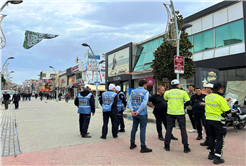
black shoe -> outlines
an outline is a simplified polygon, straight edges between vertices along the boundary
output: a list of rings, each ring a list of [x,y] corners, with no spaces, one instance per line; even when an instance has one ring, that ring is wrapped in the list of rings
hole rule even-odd
[[[209,160],[213,160],[215,157],[214,153],[210,152],[208,156],[208,158]]]
[[[167,151],[170,151],[170,146],[166,146],[163,148]]]
[[[162,141],[164,141],[166,140],[162,137],[157,138]]]
[[[184,153],[187,153],[191,151],[192,150],[188,147],[184,147]]]
[[[177,140],[179,139],[173,136],[170,138],[173,140]]]
[[[138,146],[134,143],[131,143],[130,148],[131,149],[133,149]]]
[[[202,146],[209,146],[209,145],[208,141],[206,141],[202,143],[199,144]]]
[[[83,136],[81,137],[83,138],[91,138],[91,136],[87,135]]]
[[[117,131],[119,132],[125,132],[125,129],[121,129],[119,130]]]
[[[88,134],[89,134],[89,132],[85,133]]]
[[[141,153],[145,153],[152,152],[152,149],[150,149],[145,146],[141,146],[141,150],[140,151]]]
[[[216,164],[220,164],[225,162],[225,160],[217,156],[215,156],[213,163]]]
[[[117,136],[113,136],[113,138],[117,138],[119,136],[115,135]]]
[[[197,140],[201,140],[202,138],[202,136],[199,136],[195,139]]]
[[[106,139],[106,137],[101,136],[100,138],[102,139]]]

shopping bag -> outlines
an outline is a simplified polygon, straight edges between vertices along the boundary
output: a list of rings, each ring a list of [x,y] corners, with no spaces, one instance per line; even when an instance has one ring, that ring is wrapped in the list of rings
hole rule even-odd
[[[10,103],[12,106],[13,102],[13,101],[11,101]]]

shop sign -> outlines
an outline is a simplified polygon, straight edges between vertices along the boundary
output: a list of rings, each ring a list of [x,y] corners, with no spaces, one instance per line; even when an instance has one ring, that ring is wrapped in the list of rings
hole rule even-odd
[[[121,80],[121,77],[113,77],[114,82],[115,81],[117,81]]]
[[[71,85],[76,86],[78,85],[78,83],[74,83]]]
[[[153,77],[145,77],[147,78],[142,78],[142,80],[144,80],[148,81],[147,85],[154,85],[154,81]]]
[[[72,67],[71,71],[73,72],[71,73],[74,73],[78,71],[79,71],[79,65],[75,65],[77,66]]]
[[[62,78],[61,83],[65,83],[65,80],[63,79]]]

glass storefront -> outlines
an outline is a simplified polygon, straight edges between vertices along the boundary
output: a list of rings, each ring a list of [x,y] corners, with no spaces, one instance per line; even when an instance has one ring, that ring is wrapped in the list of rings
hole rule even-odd
[[[237,69],[227,70],[219,71],[219,81],[222,85],[227,86],[227,81],[245,81],[246,79],[246,68],[239,68],[241,69]]]

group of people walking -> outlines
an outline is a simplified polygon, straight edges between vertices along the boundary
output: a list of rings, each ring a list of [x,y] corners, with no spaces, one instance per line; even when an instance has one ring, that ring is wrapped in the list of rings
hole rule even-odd
[[[133,118],[133,122],[130,139],[130,149],[134,149],[136,147],[135,138],[138,127],[140,125],[140,131],[141,153],[152,152],[152,149],[148,149],[145,143],[146,135],[146,129],[148,118],[147,106],[154,108],[153,114],[155,115],[156,121],[156,126],[159,140],[164,141],[164,148],[167,152],[171,150],[171,140],[178,140],[172,133],[173,128],[175,125],[175,121],[178,121],[179,127],[181,131],[182,142],[185,154],[191,151],[188,142],[188,138],[186,128],[185,110],[186,108],[194,129],[189,132],[197,131],[198,135],[196,139],[200,141],[203,137],[202,125],[204,126],[206,135],[206,141],[199,144],[202,146],[208,146],[209,154],[208,159],[213,161],[214,164],[219,164],[225,161],[221,158],[224,145],[224,140],[227,130],[225,124],[224,114],[235,113],[235,111],[231,111],[226,100],[222,95],[224,90],[223,86],[219,83],[215,84],[207,84],[206,89],[207,95],[203,94],[199,87],[189,86],[189,92],[179,89],[179,81],[175,80],[171,81],[172,88],[166,92],[164,87],[158,87],[158,93],[151,96],[146,88],[148,82],[145,80],[140,80],[138,88],[132,91],[129,101],[129,105]],[[103,117],[103,122],[101,139],[106,139],[108,131],[108,123],[110,117],[112,126],[112,134],[114,138],[118,138],[118,132],[124,132],[123,112],[126,108],[126,96],[120,91],[120,87],[110,83],[109,87],[109,91],[103,93],[99,103],[102,105]],[[91,116],[95,115],[95,103],[93,95],[90,92],[90,86],[86,84],[84,91],[79,93],[78,94],[74,102],[78,108],[80,127],[80,133],[83,138],[91,138],[87,132]],[[166,130],[165,138],[163,137],[162,128],[162,122]],[[122,129],[118,130],[119,126]]]
[[[10,95],[10,93],[9,95],[6,91],[3,95],[3,97],[5,108],[6,109],[8,109],[8,106],[10,102],[13,102],[15,106],[15,109],[18,109],[19,107],[19,102],[21,99],[21,98],[20,94],[16,91],[14,95],[13,93],[12,100]]]

